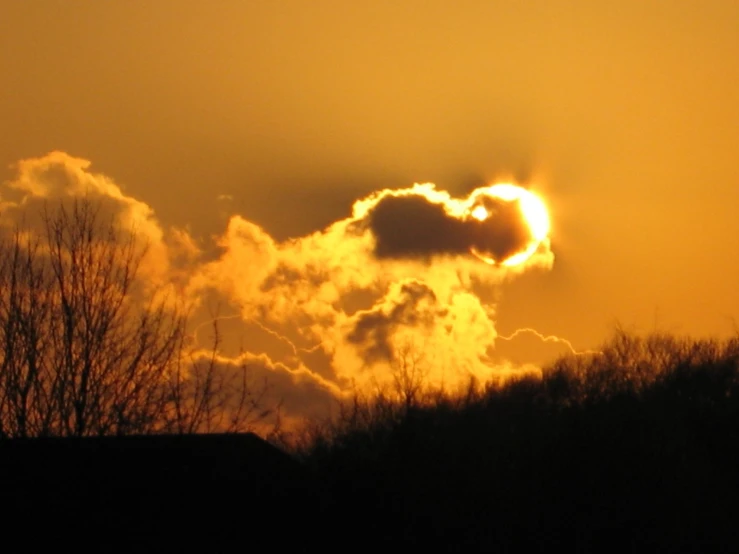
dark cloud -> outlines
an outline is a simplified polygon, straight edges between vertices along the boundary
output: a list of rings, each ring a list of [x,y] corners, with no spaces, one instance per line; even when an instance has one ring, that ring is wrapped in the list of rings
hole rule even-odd
[[[431,202],[421,195],[394,196],[388,195],[380,200],[368,214],[368,224],[376,240],[375,255],[380,258],[424,258],[440,254],[458,254],[469,251],[470,241],[462,221],[447,214],[444,205]]]
[[[473,218],[466,219],[463,224],[466,230],[468,230],[471,241],[470,247],[482,255],[497,261],[502,261],[521,251],[525,250],[533,238],[531,231],[523,216],[519,201],[506,201],[486,195],[482,195],[478,198],[476,203],[485,207],[490,215],[483,221],[479,221]]]
[[[436,295],[426,284],[416,281],[406,281],[396,291],[392,291],[386,299],[371,309],[358,312],[352,329],[346,339],[358,348],[367,362],[390,361],[394,355],[391,338],[398,327],[431,327],[436,317],[444,314],[445,310],[438,307]]]
[[[503,261],[515,254],[526,250],[533,238],[531,231],[524,218],[518,201],[507,201],[488,195],[478,195],[470,210],[482,204],[490,215],[482,222],[466,214],[456,215],[442,202],[436,202],[419,193],[402,195],[387,194],[379,200],[367,214],[366,224],[375,238],[374,254],[377,258],[400,259],[427,259],[442,255],[467,255],[472,251],[497,262]]]
[[[210,351],[200,351],[193,356],[193,362],[206,369],[213,362],[213,372],[211,377],[216,384],[222,384],[225,391],[231,391],[230,395],[224,397],[225,402],[222,407],[230,415],[239,408],[242,376],[244,370],[250,398],[246,401],[260,399],[257,410],[250,414],[250,423],[256,425],[256,430],[269,431],[275,422],[276,411],[279,407],[281,416],[296,421],[309,417],[319,417],[329,413],[341,396],[341,392],[335,384],[323,379],[304,367],[291,368],[264,355],[257,355],[246,353],[234,358],[217,356],[214,360]],[[260,418],[260,410],[268,410],[272,413],[264,413],[265,419]]]

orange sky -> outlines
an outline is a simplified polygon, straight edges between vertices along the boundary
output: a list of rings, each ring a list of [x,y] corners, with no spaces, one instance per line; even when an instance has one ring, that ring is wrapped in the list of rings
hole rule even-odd
[[[553,262],[475,291],[500,336],[525,326],[569,339],[577,349],[596,347],[619,321],[626,329],[724,335],[733,332],[732,318],[739,318],[739,219],[735,213],[739,204],[739,3],[725,1],[517,2],[372,1],[356,2],[315,0],[267,2],[173,0],[112,2],[0,0],[0,158],[3,180],[16,179],[11,164],[56,150],[93,162],[90,171],[108,176],[128,194],[151,207],[162,227],[185,227],[203,251],[215,251],[212,235],[222,236],[237,225],[257,224],[274,243],[307,236],[351,215],[353,202],[376,191],[429,182],[457,197],[497,180],[512,178],[542,193],[551,208]],[[513,361],[541,361],[565,350],[524,337],[516,344],[497,341],[496,348]],[[245,310],[229,288],[236,312]],[[276,362],[281,354],[276,349],[266,353]]]

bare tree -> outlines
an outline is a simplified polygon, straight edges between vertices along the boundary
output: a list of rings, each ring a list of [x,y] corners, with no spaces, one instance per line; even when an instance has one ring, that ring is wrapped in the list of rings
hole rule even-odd
[[[219,342],[216,328],[210,363],[188,355],[185,346],[187,315],[166,299],[151,294],[138,274],[148,248],[133,229],[121,229],[112,218],[103,216],[102,205],[85,198],[43,210],[41,230],[21,225],[0,246],[0,437],[46,436],[75,436],[167,432],[188,433],[243,429],[254,416],[263,398],[247,378],[246,367],[241,375],[217,372],[216,358]]]
[[[0,362],[0,433],[4,436],[29,436],[51,434],[55,410],[53,395],[54,379],[49,341],[49,335],[53,326],[51,319],[53,304],[52,278],[47,266],[36,263],[39,256],[39,240],[16,229],[11,239],[4,243],[0,252],[0,340],[2,344],[2,358]]]
[[[391,369],[394,391],[400,401],[404,406],[406,410],[418,406],[423,400],[424,395],[430,390],[429,377],[429,369],[426,363],[425,356],[421,348],[411,341],[405,341],[396,351],[391,361]]]
[[[238,369],[219,363],[218,352],[221,340],[217,316],[213,316],[212,331],[212,341],[207,352],[196,348],[178,360],[168,379],[168,406],[165,425],[168,431],[182,434],[219,432],[240,432],[251,430],[255,424],[264,420],[275,413],[279,414],[279,408],[264,408],[265,398],[269,390],[268,382],[254,383],[249,366],[242,363]]]

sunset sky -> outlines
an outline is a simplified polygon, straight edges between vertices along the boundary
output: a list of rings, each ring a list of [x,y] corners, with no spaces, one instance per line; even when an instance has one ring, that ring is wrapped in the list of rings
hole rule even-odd
[[[414,1],[196,1],[0,0],[0,200],[47,198],[91,189],[117,200],[122,213],[145,222],[169,265],[159,276],[199,299],[202,314],[217,303],[230,334],[222,363],[236,363],[242,350],[276,382],[293,414],[312,413],[410,342],[442,366],[484,375],[545,362],[568,350],[564,343],[546,342],[524,332],[510,342],[501,339],[524,327],[568,340],[577,351],[597,348],[618,323],[629,330],[725,336],[739,329],[739,3],[728,1]],[[384,260],[351,225],[367,225],[377,239],[376,220],[358,213],[354,202],[430,182],[454,200],[495,182],[515,182],[537,193],[550,208],[551,236],[526,266],[506,271],[445,247],[444,255]]]

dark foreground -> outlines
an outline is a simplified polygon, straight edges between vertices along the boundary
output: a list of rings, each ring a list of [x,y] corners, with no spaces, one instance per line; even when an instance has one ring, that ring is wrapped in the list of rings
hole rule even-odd
[[[6,529],[24,530],[18,536],[31,552],[51,540],[58,546],[73,546],[83,551],[166,552],[196,547],[208,553],[250,546],[286,543],[298,529],[286,527],[286,523],[300,524],[302,534],[313,529],[301,521],[305,513],[319,508],[323,501],[306,469],[291,457],[253,434],[233,435],[151,436],[106,437],[102,438],[6,440],[0,443],[0,482],[4,503],[11,511]],[[302,539],[311,542],[311,537],[303,534]]]
[[[296,458],[252,435],[168,436],[0,441],[0,484],[4,506],[4,537],[11,545],[21,538],[31,551],[51,539],[58,547],[73,545],[77,551],[168,551],[303,550],[316,546],[327,552],[369,551],[494,552],[737,552],[739,529],[739,342],[730,349],[692,356],[659,371],[634,363],[615,365],[595,360],[588,366],[559,364],[541,380],[525,380],[454,402],[444,401],[410,407],[366,405],[347,415],[342,427],[317,439]]]
[[[634,405],[607,412],[566,413],[543,422],[534,408],[519,406],[516,422],[486,422],[488,432],[471,442],[468,427],[438,429],[434,439],[433,421],[418,413],[397,427],[379,452],[369,458],[355,450],[335,450],[301,463],[253,435],[6,441],[1,448],[3,502],[13,511],[7,529],[34,528],[26,538],[29,546],[40,546],[52,536],[56,545],[75,545],[83,551],[168,551],[197,546],[211,552],[248,548],[299,548],[318,545],[330,552],[367,547],[430,549],[434,551],[543,552],[558,547],[577,552],[688,551],[733,551],[739,513],[739,465],[736,422],[696,418],[681,436],[671,436],[664,423],[646,417]]]

